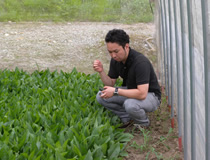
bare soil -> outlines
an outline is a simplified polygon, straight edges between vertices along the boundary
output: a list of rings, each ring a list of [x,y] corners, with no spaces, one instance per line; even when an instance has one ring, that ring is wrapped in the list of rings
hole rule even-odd
[[[108,55],[104,41],[105,36],[108,31],[114,28],[124,29],[130,36],[131,41],[130,46],[146,55],[151,61],[155,67],[157,66],[155,40],[154,42],[155,32],[155,27],[153,23],[141,23],[129,25],[114,23],[97,23],[89,22],[67,23],[53,23],[49,22],[29,23],[16,23],[10,22],[6,23],[0,23],[0,69],[8,69],[13,70],[17,67],[25,71],[32,72],[35,70],[43,70],[48,69],[52,71],[57,70],[67,72],[71,72],[74,67],[80,72],[88,74],[93,74],[92,64],[95,59],[98,59],[102,61],[106,72],[108,70],[110,57]],[[148,114],[151,121],[151,126],[148,128],[140,131],[133,128],[126,129],[126,132],[132,133],[134,137],[127,147],[128,156],[123,159],[125,160],[134,160],[149,159],[153,160],[158,159],[183,159],[183,153],[179,151],[178,142],[178,130],[176,120],[174,129],[170,132],[171,124],[171,120],[166,101],[165,96],[163,96],[161,107],[155,112]]]
[[[160,107],[155,112],[149,113],[148,114],[151,123],[149,127],[147,128],[140,129],[140,130],[133,127],[126,128],[126,132],[131,133],[135,136],[134,137],[130,143],[128,144],[126,149],[129,154],[129,156],[123,159],[126,160],[141,160],[145,159],[152,160],[159,160],[157,159],[166,160],[183,160],[184,156],[182,150],[183,149],[179,147],[178,140],[178,128],[176,120],[176,116],[173,118],[175,119],[173,129],[171,124],[172,122],[170,115],[170,110],[167,106],[166,96],[165,95],[163,90],[162,102]]]

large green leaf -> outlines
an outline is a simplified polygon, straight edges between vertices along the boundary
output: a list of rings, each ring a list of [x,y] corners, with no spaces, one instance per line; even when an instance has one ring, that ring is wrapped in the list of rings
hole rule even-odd
[[[108,150],[108,155],[109,159],[113,159],[119,156],[120,150],[120,144],[118,143],[114,144],[112,144]]]

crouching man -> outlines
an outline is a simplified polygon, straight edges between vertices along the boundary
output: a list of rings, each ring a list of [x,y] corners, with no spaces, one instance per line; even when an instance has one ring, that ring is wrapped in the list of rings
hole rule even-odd
[[[161,96],[160,87],[158,83],[157,78],[152,65],[148,59],[142,54],[136,51],[129,46],[129,36],[124,30],[118,29],[113,29],[108,32],[105,38],[107,49],[111,57],[110,66],[109,70],[108,75],[104,72],[103,65],[100,60],[95,60],[93,64],[93,69],[99,73],[101,79],[104,84],[104,87],[102,91],[99,91],[96,97],[98,102],[106,108],[111,111],[118,116],[121,120],[123,124],[119,128],[124,128],[131,125],[131,124],[139,128],[149,126],[150,122],[146,113],[155,111],[159,107],[161,100]],[[123,79],[123,84],[119,87],[114,87],[116,81],[119,76]]]

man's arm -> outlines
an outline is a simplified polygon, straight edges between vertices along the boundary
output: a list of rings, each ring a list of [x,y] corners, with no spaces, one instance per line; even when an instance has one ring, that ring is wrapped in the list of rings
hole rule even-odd
[[[119,87],[118,92],[118,93],[120,96],[124,96],[129,98],[133,98],[141,100],[145,99],[147,96],[148,91],[149,87],[149,84],[141,84],[143,85],[139,85],[138,84],[137,89],[120,89]]]
[[[105,86],[109,86],[113,87],[116,82],[116,79],[112,79],[103,71],[99,73],[100,77],[102,81]]]
[[[138,84],[137,89],[123,89],[119,88],[118,91],[118,95],[123,96],[130,98],[132,98],[142,100],[146,98],[147,96],[149,85],[150,84],[142,84],[144,85],[139,85]],[[115,88],[114,87],[104,86],[105,90],[102,91],[103,95],[103,96],[100,97],[104,98],[108,98],[112,97],[115,90]]]
[[[108,86],[112,86],[113,87],[116,81],[116,79],[111,79],[104,71],[102,63],[98,60],[95,60],[93,64],[93,69],[97,72],[99,73],[101,79],[104,84],[104,85]]]

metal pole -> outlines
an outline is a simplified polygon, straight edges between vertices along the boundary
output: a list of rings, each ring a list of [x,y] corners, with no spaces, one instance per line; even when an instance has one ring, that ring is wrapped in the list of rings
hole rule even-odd
[[[171,81],[171,104],[169,104],[171,109],[171,127],[174,128],[174,84],[173,86],[174,82],[173,84],[174,77],[173,64],[173,55],[172,40],[172,32],[171,17],[171,5],[170,1],[172,0],[168,0],[168,4],[169,8],[168,6],[169,22],[169,27],[170,43],[170,53],[169,51],[170,58],[170,62],[171,66],[170,64],[171,79],[170,77]]]
[[[183,4],[183,0],[179,0],[180,4],[180,11],[181,25],[182,41],[182,55],[183,59],[182,57],[183,67],[183,101],[184,105],[183,103],[184,117],[184,159],[187,160],[188,160],[187,151],[187,143],[188,145],[187,136],[187,132],[188,134],[187,129],[187,95],[186,97],[187,92],[185,91],[187,91],[186,78],[187,78],[186,75],[186,65],[184,65],[186,61],[186,47],[185,49],[186,43],[185,38],[184,21]]]
[[[179,50],[178,50],[180,46],[179,47],[178,38],[177,21],[177,13],[176,2],[177,1],[173,0],[174,12],[174,16],[175,24],[174,22],[175,32],[175,38],[176,42],[175,40],[176,46],[176,58],[177,74],[177,101],[178,117],[178,123],[179,145],[179,150],[182,151],[182,136],[181,119],[181,111],[180,106],[181,108],[181,103],[180,98],[181,100],[180,93],[180,86],[181,88],[180,84],[181,80],[180,73],[181,69],[180,65],[180,61]]]
[[[191,158],[192,160],[196,158],[196,154],[195,133],[195,121],[196,123],[195,116],[195,72],[194,55],[193,46],[193,42],[194,36],[193,38],[192,21],[192,17],[191,4],[190,0],[187,0],[187,7],[188,23],[189,41],[189,46],[190,64],[190,81],[191,99]]]
[[[163,85],[164,87],[163,81],[164,77],[163,76],[164,69],[163,65],[164,65],[163,59],[164,55],[163,56],[164,45],[161,45],[164,43],[163,29],[162,25],[163,27],[162,18],[162,10],[161,3],[159,3],[159,6],[158,6],[160,10],[159,11],[159,35],[161,40],[159,40],[160,52],[160,57],[161,63],[160,61],[161,65],[160,63],[161,67],[161,79],[160,77],[161,81],[161,90],[163,93]],[[161,43],[162,41],[163,43]]]
[[[170,106],[170,98],[171,100],[170,95],[170,86],[169,84],[170,80],[169,76],[170,78],[169,73],[169,64],[170,60],[169,57],[170,59],[169,54],[168,37],[168,30],[167,21],[166,6],[164,2],[165,21],[165,25],[166,39],[166,55],[167,63],[166,67],[167,73],[166,71],[167,75],[166,73],[167,79],[167,90],[168,104],[169,108]]]
[[[210,158],[210,121],[209,112],[210,114],[210,99],[209,95],[210,91],[210,47],[208,44],[210,40],[210,31],[208,27],[209,23],[209,17],[208,12],[210,11],[210,7],[209,9],[208,6],[210,2],[208,2],[205,0],[201,0],[202,12],[203,33],[203,37],[204,53],[204,60],[205,78],[205,112],[206,130],[205,136],[206,138],[206,160],[209,160]]]
[[[164,57],[164,64],[165,78],[165,94],[167,95],[168,94],[167,91],[167,86],[166,88],[167,82],[167,68],[166,70],[167,66],[166,62],[167,64],[166,59],[166,41],[165,36],[166,38],[165,31],[166,26],[164,29],[164,20],[163,13],[164,15],[163,10],[163,5],[162,0],[160,0],[161,12],[162,26],[162,31],[163,39],[163,43]]]

